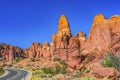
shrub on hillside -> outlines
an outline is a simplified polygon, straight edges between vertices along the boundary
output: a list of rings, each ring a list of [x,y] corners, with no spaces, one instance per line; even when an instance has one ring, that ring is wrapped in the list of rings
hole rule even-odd
[[[94,55],[90,55],[86,57],[86,63],[88,63],[95,59],[95,56]]]
[[[18,62],[22,60],[22,57],[17,57],[13,60],[16,62]]]
[[[55,73],[58,74],[65,74],[66,73],[66,69],[67,67],[66,66],[62,66],[56,65],[55,69],[56,67]]]
[[[0,68],[0,75],[2,75],[6,72],[5,71],[1,66]]]
[[[33,62],[35,62],[35,58],[31,58],[29,59]]]
[[[61,63],[60,64],[67,66],[67,63],[65,61],[58,58],[54,58],[53,61],[57,61]]]
[[[120,56],[117,56],[112,53],[108,53],[105,58],[103,64],[105,67],[112,67],[119,71],[120,69]]]
[[[90,76],[86,77],[84,79],[84,77],[72,79],[75,80],[96,80],[96,78],[92,76]]]
[[[49,68],[44,68],[40,69],[44,71],[43,72],[47,74],[51,74],[52,72],[53,71]]]

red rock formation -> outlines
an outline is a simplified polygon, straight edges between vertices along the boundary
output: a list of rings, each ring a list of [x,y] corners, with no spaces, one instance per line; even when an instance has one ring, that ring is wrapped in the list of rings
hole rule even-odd
[[[42,57],[42,44],[38,43],[32,43],[32,46],[31,47],[24,50],[24,52],[28,58],[38,58]]]
[[[58,31],[56,35],[55,33],[53,36],[53,43],[55,44],[56,48],[67,48],[68,44],[69,41],[68,41],[72,34],[71,35],[71,31],[70,28],[69,23],[66,16],[64,15],[63,14],[60,18],[58,27]]]
[[[118,71],[117,71],[113,68],[94,68],[92,74],[93,74],[98,77],[98,78],[103,77],[103,78],[107,76],[108,78],[112,78],[112,80],[115,80],[116,77],[120,77],[120,75]]]
[[[8,61],[10,61],[17,57],[23,57],[23,50],[17,47],[6,44],[2,43],[4,44],[0,44],[0,58],[4,59]]]

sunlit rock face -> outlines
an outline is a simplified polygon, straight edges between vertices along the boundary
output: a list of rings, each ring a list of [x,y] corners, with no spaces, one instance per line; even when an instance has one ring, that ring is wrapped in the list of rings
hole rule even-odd
[[[24,53],[23,55],[23,50],[21,48],[14,46],[2,43],[1,45],[0,43],[0,58],[6,60],[6,61],[10,61],[17,57],[23,57]]]
[[[80,56],[79,55],[79,48],[80,46],[79,41],[77,36],[74,36],[73,38],[71,31],[68,19],[67,18],[65,15],[62,15],[59,20],[58,28],[58,32],[57,33],[53,35],[53,39],[54,49],[55,49],[53,54],[53,58],[59,58],[66,61],[70,67],[75,69],[79,62],[79,60],[74,57]],[[81,34],[81,37],[85,37],[85,36]],[[74,63],[71,62],[75,61],[74,62]]]
[[[67,17],[64,15],[63,14],[60,18],[58,26],[58,31],[57,35],[61,36],[66,35],[67,36],[71,36],[71,32],[69,23]]]
[[[25,55],[29,58],[40,58],[42,54],[42,44],[38,43],[35,43],[33,42],[30,48],[25,49],[24,51]]]
[[[63,14],[60,18],[58,26],[58,32],[55,34],[53,34],[53,41],[57,49],[58,48],[67,48],[67,47],[69,43],[69,38],[72,36],[69,23],[67,17],[64,15]]]
[[[116,46],[116,47],[118,51],[113,51],[116,49],[112,49],[115,47],[113,43],[118,43],[119,45],[119,41],[120,27],[120,16],[116,15],[118,16],[113,16],[109,19],[105,19],[107,18],[102,14],[99,14],[95,16],[93,24],[91,29],[90,34],[88,38],[86,44],[85,42],[85,46],[83,43],[83,48],[85,48],[87,53],[91,52],[95,52],[99,54],[101,53],[99,52],[104,53],[106,53],[111,51],[116,52],[118,53],[119,51],[118,47],[120,46]]]

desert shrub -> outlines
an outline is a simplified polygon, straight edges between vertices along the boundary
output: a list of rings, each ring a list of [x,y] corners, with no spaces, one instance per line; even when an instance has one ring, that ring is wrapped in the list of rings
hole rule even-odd
[[[6,67],[7,65],[8,64],[3,64],[2,67]]]
[[[82,73],[79,71],[74,71],[72,75],[74,75],[72,76],[76,78],[77,77],[81,77]]]
[[[6,72],[5,71],[1,66],[0,68],[0,75],[2,75]]]
[[[40,69],[44,71],[43,72],[47,74],[51,74],[52,72],[53,71],[49,68],[44,68]]]
[[[94,55],[90,55],[86,57],[86,63],[88,63],[92,61],[94,58],[95,60],[95,56]]]
[[[104,61],[103,65],[106,67],[112,67],[119,71],[120,69],[120,56],[116,56],[112,53],[108,53],[105,58]]]
[[[31,80],[43,80],[40,78],[32,77]]]
[[[111,80],[106,77],[104,77],[103,80]]]
[[[67,66],[67,63],[65,61],[58,58],[54,58],[53,61],[57,61],[61,63],[60,64]]]
[[[29,59],[33,62],[35,62],[35,58],[31,58]]]
[[[13,59],[13,61],[18,62],[22,60],[22,57],[15,57],[17,58]]]
[[[3,61],[5,60],[2,58],[0,58],[1,63]]]
[[[54,73],[57,74],[65,74],[66,73],[66,69],[67,67],[66,66],[62,66],[56,65],[55,69],[56,69]]]
[[[8,64],[8,67],[12,67],[13,65],[12,64]]]
[[[32,75],[36,75],[42,73],[44,71],[40,70],[36,70],[32,72]]]
[[[84,77],[72,79],[75,80],[96,80],[96,78],[92,76],[89,76],[85,78]]]
[[[42,68],[41,70],[46,74],[50,74],[54,76],[54,75],[59,74],[65,74],[67,72],[66,69],[67,67],[66,66],[62,66],[56,65],[54,70],[50,68]]]

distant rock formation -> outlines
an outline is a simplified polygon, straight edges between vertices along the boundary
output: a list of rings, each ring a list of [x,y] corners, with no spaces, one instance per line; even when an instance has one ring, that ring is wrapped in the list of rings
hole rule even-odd
[[[22,49],[15,46],[10,45],[2,43],[1,45],[0,43],[0,58],[5,60],[8,61],[12,60],[17,57],[23,57],[24,56],[23,51]]]

